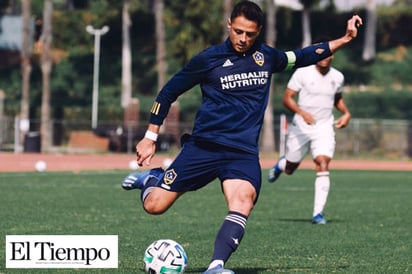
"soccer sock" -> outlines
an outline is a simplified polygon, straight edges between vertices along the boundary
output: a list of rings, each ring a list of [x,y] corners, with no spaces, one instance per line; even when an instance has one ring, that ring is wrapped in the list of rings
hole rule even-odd
[[[214,253],[212,259],[211,267],[217,266],[216,259],[223,263],[227,261],[231,255],[238,247],[243,237],[246,224],[247,220],[247,216],[244,215],[237,212],[229,211],[217,235],[215,240]]]
[[[320,213],[323,213],[324,208],[326,204],[329,191],[330,187],[330,184],[329,171],[324,171],[322,172],[317,172],[316,176],[315,185],[314,201],[313,216],[315,216]]]
[[[143,204],[145,200],[148,195],[152,192],[154,188],[157,184],[159,181],[159,179],[157,177],[149,175],[150,176],[145,183],[144,186],[141,191],[141,200]]]
[[[279,159],[276,165],[279,170],[284,171],[286,167],[286,163],[287,161],[285,157],[283,157]]]

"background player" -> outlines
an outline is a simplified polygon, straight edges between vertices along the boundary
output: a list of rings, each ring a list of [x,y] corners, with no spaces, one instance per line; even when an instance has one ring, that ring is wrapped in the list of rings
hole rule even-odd
[[[330,56],[310,66],[296,70],[288,83],[283,100],[284,105],[290,110],[295,113],[293,120],[289,128],[286,145],[286,154],[280,158],[273,168],[269,170],[269,174],[268,178],[269,182],[274,182],[284,170],[286,174],[293,174],[310,148],[315,165],[316,171],[316,177],[314,189],[314,202],[312,223],[317,224],[326,224],[323,213],[327,200],[330,187],[329,168],[329,164],[333,156],[335,148],[335,133],[333,127],[334,123],[336,128],[342,128],[346,127],[350,120],[351,116],[342,96],[342,91],[344,80],[343,74],[331,66],[333,56]],[[343,114],[334,122],[333,111],[334,106]],[[295,98],[298,94],[298,99],[296,103]]]
[[[224,264],[238,247],[244,234],[247,220],[258,198],[261,185],[261,173],[258,142],[269,93],[271,74],[291,68],[307,66],[325,58],[348,43],[357,36],[357,26],[363,23],[359,16],[354,16],[348,21],[345,35],[338,39],[297,50],[286,52],[275,49],[261,43],[258,39],[264,19],[262,10],[252,1],[242,1],[235,5],[228,23],[229,38],[223,43],[209,48],[194,56],[186,66],[171,78],[158,94],[151,110],[150,121],[145,136],[136,146],[137,161],[140,166],[144,165],[149,166],[155,153],[155,145],[160,127],[168,112],[171,104],[184,92],[199,84],[202,92],[202,102],[195,119],[192,135],[185,135],[182,139],[182,149],[168,169],[152,169],[144,173],[135,173],[126,177],[122,183],[124,189],[141,188],[141,199],[145,210],[151,214],[163,214],[185,192],[197,190],[218,178],[221,183],[221,188],[227,203],[228,212],[216,236],[213,255],[209,267],[204,273],[234,273],[224,268]]]

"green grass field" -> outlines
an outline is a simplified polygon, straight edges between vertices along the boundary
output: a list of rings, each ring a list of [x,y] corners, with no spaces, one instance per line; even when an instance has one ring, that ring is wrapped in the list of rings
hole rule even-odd
[[[0,273],[142,273],[142,259],[145,248],[153,241],[160,238],[171,238],[182,244],[188,254],[189,262],[186,273],[201,273],[208,264],[211,255],[215,235],[226,213],[225,203],[217,181],[202,190],[183,196],[165,215],[151,216],[142,211],[138,191],[125,191],[120,188],[120,181],[128,172],[108,172],[54,173],[0,173],[0,227],[1,235],[0,256]],[[248,222],[245,236],[240,247],[226,265],[238,274],[278,273],[412,273],[412,172],[362,171],[331,171],[332,184],[326,214],[329,223],[324,226],[311,224],[314,172],[309,170],[299,170],[294,176],[282,176],[276,184],[270,184],[264,181],[259,201]],[[119,236],[119,269],[31,269],[5,269],[5,235],[23,235],[97,234],[114,234]]]

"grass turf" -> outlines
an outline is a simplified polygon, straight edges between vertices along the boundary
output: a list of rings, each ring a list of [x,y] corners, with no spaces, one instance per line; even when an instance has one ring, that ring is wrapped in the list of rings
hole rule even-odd
[[[188,254],[189,262],[186,273],[201,273],[209,263],[215,235],[226,213],[226,206],[217,181],[198,191],[184,196],[164,215],[152,216],[145,213],[140,204],[138,191],[122,191],[119,183],[128,171],[61,173],[56,172],[38,173],[0,173],[0,229],[1,233],[0,258],[0,273],[142,273],[142,257],[145,249],[152,241],[162,238],[171,238],[182,244]],[[324,226],[311,224],[314,172],[309,170],[300,170],[293,176],[282,175],[274,185],[265,182],[266,174],[264,170],[262,189],[259,201],[248,221],[245,236],[239,249],[232,256],[226,266],[238,274],[277,273],[406,273],[412,271],[412,221],[411,214],[412,172],[364,171],[331,171],[332,184],[325,216],[329,223]],[[119,269],[5,269],[5,235],[40,235],[62,235],[60,234],[91,235],[114,234],[119,236]]]

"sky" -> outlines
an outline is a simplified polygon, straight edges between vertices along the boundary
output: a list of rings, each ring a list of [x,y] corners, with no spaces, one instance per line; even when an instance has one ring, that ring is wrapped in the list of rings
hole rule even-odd
[[[335,0],[335,4],[339,10],[350,10],[359,6],[365,5],[367,2],[367,0]],[[295,9],[301,9],[301,5],[299,1],[300,0],[274,0],[276,4],[276,5],[287,6],[291,7]],[[395,0],[374,0],[376,1],[378,5],[388,5],[392,4]]]

